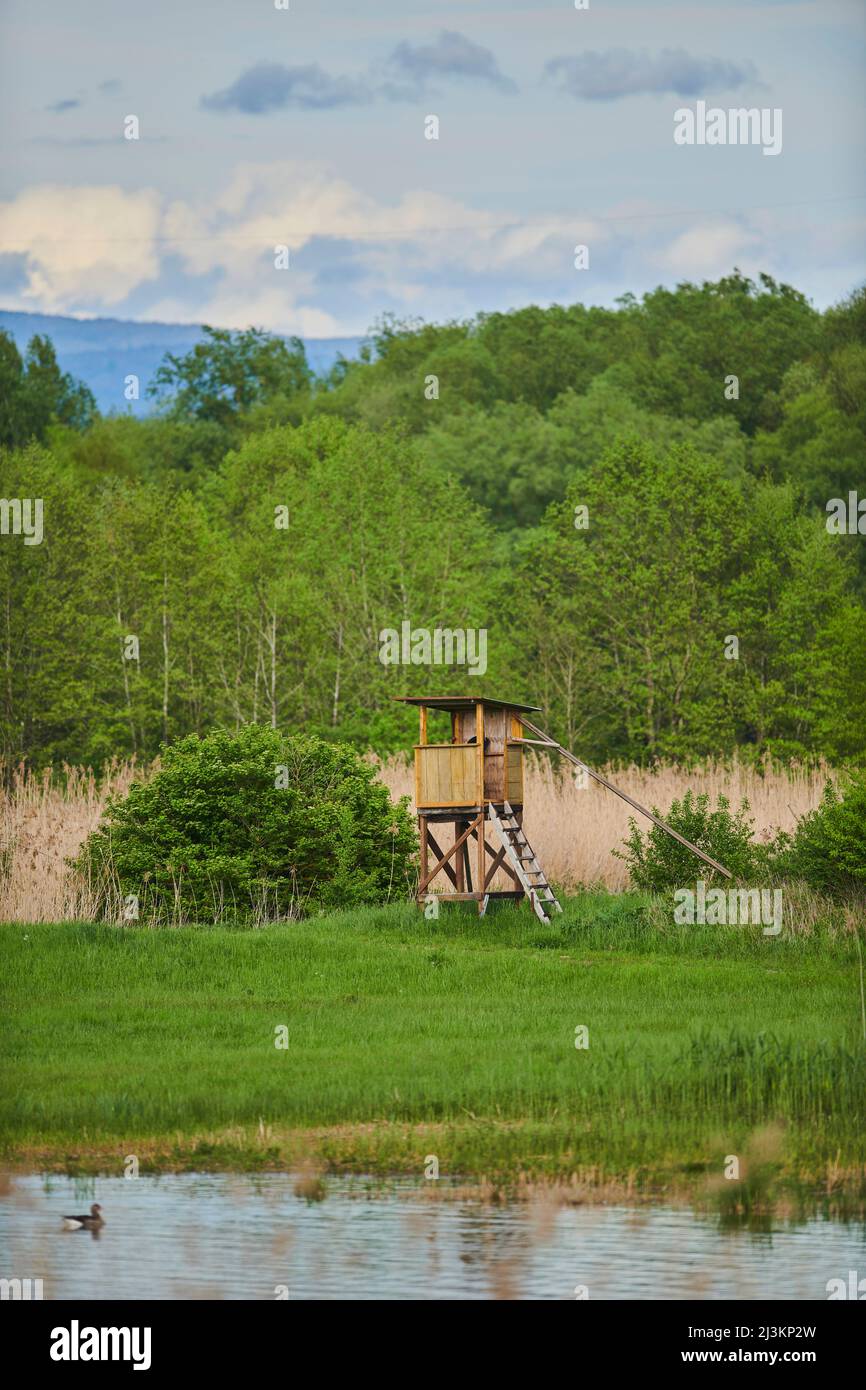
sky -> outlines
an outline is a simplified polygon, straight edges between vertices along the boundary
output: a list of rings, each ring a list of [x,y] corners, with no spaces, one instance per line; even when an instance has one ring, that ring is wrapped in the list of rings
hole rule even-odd
[[[49,313],[249,326],[312,337],[363,334],[383,315],[441,321],[536,303],[612,304],[619,296],[728,274],[765,272],[802,290],[821,309],[866,280],[866,2],[850,0],[697,0],[679,5],[630,0],[537,0],[356,0],[74,0],[0,0],[0,307]],[[678,144],[675,112],[754,107],[776,117],[782,148],[768,155],[760,143]]]

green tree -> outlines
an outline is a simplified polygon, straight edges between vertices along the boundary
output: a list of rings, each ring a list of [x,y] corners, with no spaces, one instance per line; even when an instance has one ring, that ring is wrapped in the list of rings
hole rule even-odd
[[[346,746],[306,736],[290,737],[264,726],[248,725],[233,733],[218,729],[201,738],[191,735],[163,749],[160,769],[146,781],[135,783],[126,798],[111,800],[98,830],[88,838],[78,859],[78,870],[99,893],[104,911],[116,914],[118,898],[136,895],[144,920],[240,921],[296,917],[312,910],[348,907],[409,896],[416,836],[404,802],[394,806],[371,765]]]
[[[589,756],[645,760],[662,756],[684,758],[750,748],[755,756],[801,757],[822,751],[849,757],[866,754],[866,737],[850,713],[864,708],[863,607],[855,592],[852,564],[819,521],[800,511],[793,488],[727,477],[721,465],[681,445],[663,453],[635,440],[610,451],[598,464],[578,474],[564,503],[552,508],[543,527],[531,539],[511,597],[524,618],[515,640],[515,665],[536,674],[536,689],[560,730]]]
[[[644,296],[641,307],[629,310],[639,318],[640,338],[624,361],[638,400],[652,409],[680,418],[704,419],[723,414],[735,419],[747,435],[774,423],[774,398],[786,371],[816,348],[820,333],[820,317],[800,292],[761,273],[757,284],[735,270],[730,276],[698,286],[685,282],[672,291],[660,288]],[[739,397],[728,399],[725,394],[726,377],[738,378]]]
[[[820,891],[842,899],[856,897],[862,904],[866,890],[866,774],[861,771],[846,776],[839,790],[828,780],[819,807],[799,820],[794,836],[779,836],[777,866],[779,871],[807,882]]]
[[[194,486],[217,468],[236,438],[237,431],[211,420],[120,414],[98,418],[84,433],[56,426],[48,431],[48,440],[60,467],[70,469],[90,480],[115,478],[149,482],[168,481],[173,477]]]
[[[87,760],[90,755],[90,733],[101,727],[106,716],[106,626],[98,605],[99,589],[93,577],[92,562],[101,540],[95,523],[95,495],[58,471],[51,453],[34,443],[15,455],[0,455],[0,494],[4,498],[27,498],[42,505],[42,538],[38,544],[27,544],[23,535],[0,534],[0,664],[3,694],[0,721],[0,753],[11,763],[26,758],[38,765],[54,762]]]
[[[97,416],[95,401],[88,388],[60,370],[52,342],[40,334],[31,338],[23,360],[10,334],[0,329],[0,447],[17,448],[31,440],[43,442],[52,423],[60,423],[78,431],[86,429]]]
[[[426,684],[430,676],[414,667],[385,666],[379,661],[381,631],[407,621],[426,628],[484,626],[487,594],[473,556],[484,552],[487,530],[484,519],[455,482],[422,456],[415,444],[393,433],[376,434],[332,419],[315,418],[299,430],[273,430],[251,439],[229,459],[211,491],[217,527],[234,537],[234,572],[221,622],[232,635],[219,680],[235,705],[234,717],[257,718],[278,726],[288,721],[368,745],[372,733],[379,748],[405,743],[409,718],[390,698]]]
[[[522,613],[521,664],[541,678],[541,697],[565,737],[594,757],[650,758],[693,754],[733,742],[731,665],[724,660],[725,589],[742,561],[739,523],[744,505],[738,489],[714,463],[681,446],[660,454],[635,438],[609,451],[598,465],[577,474],[564,502],[552,508],[545,528],[531,547],[515,587]]]
[[[235,332],[204,325],[204,339],[183,356],[168,354],[156,373],[147,394],[167,402],[171,413],[179,417],[213,421],[219,424],[231,424],[254,405],[282,396],[291,397],[308,391],[312,378],[301,339],[294,337],[287,343],[284,339],[255,328]]]

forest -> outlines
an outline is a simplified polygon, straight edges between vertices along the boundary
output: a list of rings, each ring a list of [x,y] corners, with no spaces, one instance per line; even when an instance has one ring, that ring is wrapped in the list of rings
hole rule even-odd
[[[477,691],[543,705],[545,727],[588,760],[639,764],[703,759],[862,762],[866,753],[866,518],[857,508],[866,491],[866,295],[862,288],[822,313],[792,286],[735,272],[721,280],[625,296],[612,308],[553,305],[441,324],[384,319],[357,361],[342,360],[324,380],[310,372],[301,344],[259,331],[206,329],[192,353],[167,357],[150,385],[153,414],[99,416],[88,389],[61,372],[48,339],[34,339],[23,359],[9,337],[0,336],[0,754],[6,767],[146,761],[183,735],[255,721],[389,753],[412,745],[415,719],[391,698],[404,693]],[[380,633],[411,627],[487,633],[486,671],[382,663]],[[27,544],[10,505],[42,499],[43,540]],[[828,524],[843,505],[854,525]]]

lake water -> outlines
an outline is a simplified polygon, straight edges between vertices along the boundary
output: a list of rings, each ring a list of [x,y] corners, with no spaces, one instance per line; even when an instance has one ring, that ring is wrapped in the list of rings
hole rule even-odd
[[[489,1205],[471,1197],[431,1197],[419,1183],[325,1178],[325,1199],[312,1202],[296,1191],[297,1179],[288,1173],[248,1177],[229,1175],[177,1175],[123,1179],[18,1178],[0,1198],[0,1278],[43,1278],[45,1299],[167,1298],[275,1299],[277,1290],[291,1298],[407,1299],[574,1299],[581,1285],[591,1299],[826,1299],[829,1278],[866,1277],[866,1227],[813,1220],[757,1232],[722,1227],[718,1219],[667,1208],[558,1207],[548,1203]],[[106,1223],[99,1235],[61,1230],[61,1216],[86,1211],[94,1200],[101,1202]]]

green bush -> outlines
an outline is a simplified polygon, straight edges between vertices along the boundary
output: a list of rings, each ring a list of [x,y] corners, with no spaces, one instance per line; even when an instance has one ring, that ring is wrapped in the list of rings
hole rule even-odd
[[[866,772],[848,775],[841,792],[828,780],[818,809],[800,818],[794,836],[780,835],[776,842],[775,868],[787,876],[799,879],[834,898],[862,896],[866,888]]]
[[[395,807],[371,765],[349,747],[310,736],[290,736],[266,726],[248,725],[236,733],[217,730],[202,738],[194,734],[163,750],[161,768],[147,781],[133,785],[125,799],[110,800],[100,827],[86,840],[76,865],[98,894],[102,912],[117,916],[119,898],[136,895],[140,918],[151,921],[247,921],[279,919],[318,910],[379,903],[408,895],[414,872],[415,830],[404,799]]]
[[[744,798],[737,814],[731,813],[729,800],[724,795],[718,795],[716,810],[710,810],[710,799],[707,793],[696,795],[689,789],[681,800],[674,800],[666,817],[653,806],[652,811],[699,848],[730,870],[735,879],[754,879],[765,871],[766,852],[752,841],[753,822],[748,818],[749,804]],[[627,862],[632,886],[643,891],[660,892],[684,886],[699,877],[709,881],[719,876],[714,870],[659,827],[652,825],[644,836],[634,819],[630,818],[630,835],[624,843],[624,852],[614,851],[615,855]]]

